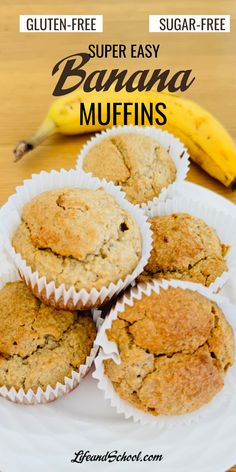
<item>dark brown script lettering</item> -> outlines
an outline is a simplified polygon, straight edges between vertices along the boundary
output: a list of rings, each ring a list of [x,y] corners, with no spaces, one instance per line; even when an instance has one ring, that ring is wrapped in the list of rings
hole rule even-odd
[[[183,92],[191,86],[195,79],[192,75],[192,69],[181,70],[172,74],[170,69],[165,70],[157,69],[151,71],[147,69],[136,71],[129,75],[127,68],[123,70],[115,69],[108,71],[107,69],[95,70],[89,75],[83,67],[92,59],[89,53],[78,53],[66,57],[58,62],[54,67],[52,71],[52,76],[60,72],[59,79],[53,92],[53,96],[61,96],[72,92],[82,85],[84,92],[101,91],[107,91],[112,86],[117,93],[123,89],[128,92],[132,92],[136,90],[141,91],[147,91],[155,88],[159,93],[165,89],[169,92],[174,92],[179,91]],[[72,81],[74,78],[76,82],[72,85],[67,85],[68,81]]]

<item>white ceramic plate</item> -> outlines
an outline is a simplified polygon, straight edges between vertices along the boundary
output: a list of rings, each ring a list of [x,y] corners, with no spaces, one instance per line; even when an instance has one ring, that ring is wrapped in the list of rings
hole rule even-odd
[[[48,405],[30,406],[20,406],[0,398],[0,472],[69,472],[76,469],[83,472],[98,471],[127,472],[131,471],[198,472],[224,472],[236,463],[235,431],[236,427],[236,397],[230,401],[226,410],[213,417],[194,425],[159,431],[154,426],[143,426],[124,419],[122,415],[117,415],[96,387],[96,381],[90,376],[77,389],[66,397]],[[104,454],[108,451],[118,450],[122,454],[125,450],[129,455],[141,451],[145,454],[163,454],[162,462],[84,462],[83,464],[71,463],[74,453],[81,450],[90,450],[91,454]],[[184,194],[206,201],[210,205],[227,210],[230,214],[236,216],[236,206],[218,195],[194,184],[185,183],[183,187]],[[236,282],[230,281],[223,291],[236,304]]]

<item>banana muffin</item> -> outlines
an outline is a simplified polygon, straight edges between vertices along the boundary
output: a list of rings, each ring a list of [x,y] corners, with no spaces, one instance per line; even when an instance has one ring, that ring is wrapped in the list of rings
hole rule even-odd
[[[117,343],[121,361],[118,366],[112,359],[104,360],[105,373],[111,381],[118,395],[138,408],[153,415],[182,415],[198,409],[209,402],[223,387],[225,374],[228,368],[234,361],[234,346],[233,331],[218,306],[200,294],[192,291],[169,287],[158,294],[152,291],[150,296],[143,295],[140,300],[134,300],[133,306],[125,306],[124,312],[118,314],[118,318],[114,320],[110,329],[106,331],[108,339]]]
[[[112,282],[117,283],[119,279],[123,279],[135,269],[141,257],[141,236],[138,225],[132,215],[126,210],[121,208],[114,198],[101,188],[96,190],[73,188],[63,188],[42,193],[32,199],[23,209],[21,217],[22,221],[13,236],[12,244],[16,252],[20,254],[33,271],[37,271],[40,276],[45,276],[48,283],[54,281],[57,287],[64,283],[66,290],[73,286],[76,290],[85,289],[89,291],[93,288],[99,290]]]
[[[40,386],[44,391],[48,385],[54,388],[58,382],[64,383],[64,376],[71,377],[72,371],[77,371],[81,365],[85,363],[87,357],[90,353],[96,334],[96,329],[92,318],[87,314],[59,310],[46,306],[33,296],[22,281],[7,283],[0,291],[0,386],[6,386],[9,390],[12,386],[17,390],[22,388],[26,391],[31,388],[35,393]]]
[[[128,200],[135,204],[145,203],[159,195],[162,189],[173,183],[176,177],[176,167],[168,152],[153,138],[140,134],[130,133],[110,137],[105,139],[98,144],[93,146],[84,158],[83,167],[84,171],[91,172],[94,176],[111,181],[120,186],[125,193]]]
[[[228,247],[221,243],[214,229],[210,227],[202,220],[188,214],[180,213],[163,216],[154,217],[149,220],[153,234],[153,248],[148,263],[145,267],[143,272],[139,277],[139,281],[147,281],[153,278],[178,279],[195,282],[208,286],[213,282],[227,270],[227,265],[224,257],[227,253]]]

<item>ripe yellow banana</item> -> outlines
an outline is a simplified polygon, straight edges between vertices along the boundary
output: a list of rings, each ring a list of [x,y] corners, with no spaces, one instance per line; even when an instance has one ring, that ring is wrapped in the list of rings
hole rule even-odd
[[[14,152],[16,162],[27,152],[34,148],[48,136],[56,132],[69,135],[88,133],[98,131],[107,127],[100,124],[95,120],[94,124],[80,124],[81,102],[88,110],[92,103],[100,103],[104,104],[117,102],[121,103],[130,102],[148,105],[152,103],[164,102],[166,106],[165,114],[167,118],[167,123],[160,127],[169,131],[180,139],[186,146],[192,159],[208,173],[232,189],[236,189],[236,149],[235,144],[226,130],[213,116],[195,102],[181,98],[173,94],[152,91],[148,92],[135,92],[129,93],[125,91],[117,92],[110,90],[106,92],[96,92],[86,93],[82,91],[77,91],[59,98],[53,102],[43,123],[36,133],[28,140],[19,142]],[[134,124],[134,110],[127,118],[129,124]],[[122,115],[117,117],[117,124],[124,124]],[[106,106],[102,112],[102,119],[106,120]],[[148,125],[149,121],[145,118],[144,125]]]

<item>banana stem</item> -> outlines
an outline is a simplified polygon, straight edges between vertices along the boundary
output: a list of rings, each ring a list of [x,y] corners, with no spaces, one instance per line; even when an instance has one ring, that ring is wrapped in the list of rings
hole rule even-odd
[[[50,118],[46,118],[45,120],[37,131],[32,137],[27,140],[20,141],[17,145],[13,152],[14,152],[14,162],[16,162],[20,160],[26,153],[32,150],[48,137],[56,132],[56,127],[54,123]]]

